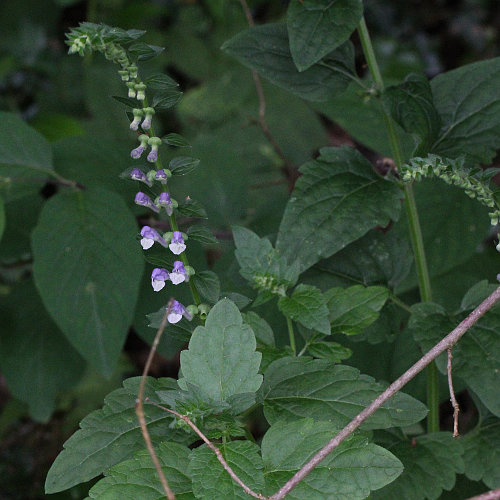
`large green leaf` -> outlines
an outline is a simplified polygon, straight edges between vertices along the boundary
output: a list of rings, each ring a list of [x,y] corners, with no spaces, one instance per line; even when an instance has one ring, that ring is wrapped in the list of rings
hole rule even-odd
[[[477,481],[481,480],[491,489],[500,488],[500,419],[491,417],[484,421],[472,431],[464,436],[462,443],[464,447],[465,473],[469,479]]]
[[[500,97],[498,93],[500,82],[500,58],[495,58],[463,66],[457,69],[439,75],[430,82],[436,107],[441,116],[443,126],[439,137],[432,148],[433,152],[452,158],[456,158],[464,153],[469,163],[479,163],[490,164],[496,154],[500,133]]]
[[[326,101],[345,90],[350,82],[355,77],[354,66],[354,49],[350,42],[345,43],[329,54],[319,63],[314,64],[305,71],[299,72],[294,64],[290,51],[286,26],[282,24],[266,24],[249,29],[240,33],[223,44],[222,50],[235,57],[243,64],[278,86],[308,100],[315,101]]]
[[[367,438],[361,435],[352,435],[331,453],[287,495],[287,498],[299,500],[323,500],[327,498],[341,498],[345,500],[361,500],[367,497],[372,490],[376,490],[395,480],[401,473],[403,469],[401,462],[388,451],[381,447],[368,442]],[[262,450],[268,494],[277,490],[339,431],[329,422],[316,422],[311,419],[302,419],[291,423],[278,422],[267,431],[262,442]]]
[[[329,257],[362,236],[376,225],[387,225],[391,219],[397,220],[399,216],[401,194],[396,185],[385,180],[376,173],[369,162],[357,151],[348,147],[339,148],[322,148],[320,157],[303,165],[300,170],[303,175],[297,181],[285,211],[279,231],[276,249],[291,262],[298,261],[301,271],[306,270],[321,259]]]
[[[108,375],[112,373],[132,320],[143,264],[140,247],[134,239],[137,232],[136,222],[120,197],[112,192],[99,189],[62,193],[51,198],[44,206],[38,224],[32,234],[35,282],[46,307],[67,338],[83,357],[103,373]]]
[[[285,316],[290,318],[306,327],[326,335],[330,334],[330,326],[325,298],[319,289],[310,285],[299,284],[295,289],[291,297],[286,296],[279,299],[278,306]]]
[[[333,288],[327,291],[325,295],[329,312],[329,319],[331,323],[332,333],[343,333],[349,335],[355,335],[361,332],[379,317],[379,312],[387,300],[388,296],[388,290],[383,287],[364,287],[360,285],[356,285],[346,289],[338,288]]]
[[[16,285],[7,297],[3,297],[0,306],[0,369],[13,396],[28,404],[31,417],[39,421],[47,421],[53,412],[57,393],[70,387],[78,381],[84,369],[84,362],[55,325],[44,309],[39,296],[31,280]]]
[[[157,500],[164,497],[164,491],[159,479],[156,469],[147,450],[142,450],[131,459],[122,462],[114,466],[110,470],[105,472],[105,478],[100,480],[89,492],[89,498],[103,500],[129,499],[152,500]],[[163,472],[171,489],[175,495],[177,500],[193,500],[197,497],[193,495],[191,480],[186,471],[189,463],[190,448],[175,443],[163,442],[157,447],[156,452]]]
[[[295,64],[299,71],[307,70],[311,66],[347,40],[358,24],[363,13],[363,5],[361,0],[292,0],[287,11],[287,25],[290,42],[290,50]]]
[[[384,387],[369,376],[360,374],[358,370],[350,366],[336,365],[326,360],[313,360],[309,358],[283,358],[273,362],[265,372],[264,382],[261,393],[264,400],[264,411],[266,418],[272,425],[279,420],[293,421],[303,417],[310,417],[317,421],[325,421],[334,422],[336,426],[344,426],[370,403],[383,391]],[[370,429],[409,425],[417,422],[424,418],[427,412],[423,404],[409,396],[400,392],[388,401],[362,425],[364,429]]]
[[[64,449],[55,460],[47,476],[45,490],[49,494],[64,490],[82,482],[86,482],[107,470],[112,466],[124,460],[131,458],[135,452],[144,449],[144,441],[135,411],[135,407],[140,379],[138,377],[125,380],[123,388],[115,390],[105,398],[104,407],[91,413],[81,421],[79,430],[64,443]],[[164,441],[172,440],[189,443],[189,435],[182,431],[171,428],[172,415],[152,405],[145,405],[145,418],[151,438],[154,444]],[[167,390],[177,387],[176,381],[172,379],[155,379],[149,378],[146,385],[145,396],[160,404],[156,391]]]
[[[237,483],[236,484],[219,462],[214,452],[204,445],[191,451],[188,471],[193,480],[193,490],[197,498],[208,500],[216,499],[221,500],[246,499],[250,498]],[[221,451],[225,459],[236,474],[248,487],[257,492],[261,492],[264,487],[263,463],[259,453],[259,447],[254,443],[247,441],[233,441],[221,446]]]
[[[455,484],[456,473],[464,473],[463,448],[459,441],[453,438],[450,433],[440,432],[417,437],[412,441],[408,440],[399,442],[387,448],[404,464],[404,471],[394,482],[373,494],[372,499],[377,500],[423,500],[427,499],[434,500],[439,498],[443,490],[451,490]]]
[[[486,313],[460,340],[453,348],[453,374],[463,379],[468,386],[476,393],[486,407],[495,415],[500,416],[500,401],[498,388],[500,387],[500,307],[496,306]],[[472,306],[455,316],[450,316],[440,305],[433,303],[421,303],[413,306],[409,326],[413,331],[415,339],[420,345],[424,351],[428,351],[446,335],[453,330],[472,308]],[[437,359],[437,365],[442,373],[446,374],[447,364],[446,352]]]
[[[229,299],[223,299],[212,308],[206,320],[205,326],[200,326],[195,329],[189,343],[189,349],[181,352],[181,363],[183,379],[179,380],[179,384],[185,391],[189,383],[202,389],[209,397],[218,402],[225,402],[234,395],[257,392],[262,382],[262,375],[258,374],[261,358],[261,354],[255,351],[256,347],[255,335],[250,327],[244,324],[241,314],[236,306]]]

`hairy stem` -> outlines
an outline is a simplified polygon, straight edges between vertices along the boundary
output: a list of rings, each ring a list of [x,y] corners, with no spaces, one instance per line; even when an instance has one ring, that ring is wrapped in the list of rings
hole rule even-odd
[[[404,192],[404,200],[415,261],[421,299],[424,303],[432,300],[432,293],[421,228],[416,204],[411,184],[405,184],[403,188]],[[427,403],[429,410],[429,415],[427,423],[428,432],[435,432],[439,430],[439,399],[437,373],[436,365],[431,365],[428,370],[427,377]],[[384,91],[384,82],[376,58],[364,17],[363,16],[358,27],[358,31],[366,60],[372,77],[380,92]],[[384,119],[396,167],[401,167],[402,161],[401,147],[395,129],[393,120],[383,111]]]
[[[453,437],[459,437],[458,424],[458,418],[460,409],[454,392],[453,382],[452,375],[452,361],[453,357],[451,348],[447,349],[448,354],[447,369],[448,381],[450,396],[450,400],[452,404],[454,410],[453,415],[454,420],[453,433]]]
[[[361,412],[333,438],[276,493],[270,497],[270,500],[278,500],[282,499],[340,444],[349,436],[370,416],[427,366],[431,363],[443,352],[453,347],[464,334],[492,307],[500,300],[500,286],[488,297],[473,311],[450,333],[430,350]],[[499,498],[494,496],[486,498]]]
[[[294,357],[296,354],[296,349],[295,338],[294,333],[292,320],[288,317],[286,317],[287,326],[288,330],[290,346],[292,349]]]

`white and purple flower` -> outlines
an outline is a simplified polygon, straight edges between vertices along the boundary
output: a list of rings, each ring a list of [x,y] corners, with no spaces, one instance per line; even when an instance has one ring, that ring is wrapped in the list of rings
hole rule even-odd
[[[175,254],[178,255],[182,253],[186,248],[185,242],[181,232],[179,231],[174,231],[169,245],[168,246],[171,251]]]
[[[154,291],[157,292],[163,289],[167,280],[169,280],[169,274],[167,270],[162,268],[155,268],[152,272],[151,279],[151,283]]]
[[[145,117],[141,125],[142,129],[144,130],[148,130],[151,128],[152,118],[155,113],[155,112],[154,108],[150,107],[145,107],[143,110]]]
[[[167,319],[169,323],[173,324],[177,323],[181,320],[183,316],[189,321],[191,322],[192,316],[186,309],[182,304],[175,300],[167,306],[168,314]]]
[[[159,212],[159,209],[153,202],[146,194],[142,192],[138,192],[136,195],[135,199],[135,203],[138,205],[146,207],[152,210],[157,213]]]
[[[136,148],[132,150],[130,154],[132,158],[136,159],[140,158],[142,154],[145,150],[147,148],[149,137],[145,134],[140,134],[138,138],[140,145]]]
[[[130,171],[130,178],[137,181],[142,182],[149,186],[150,188],[152,185],[152,183],[147,177],[140,169],[136,168],[135,168]]]
[[[157,161],[158,159],[158,149],[162,142],[161,138],[157,137],[152,137],[148,139],[148,145],[152,146],[151,147],[151,150],[147,157],[148,161],[153,163]]]
[[[168,180],[168,176],[164,169],[160,169],[158,171],[157,169],[155,176],[155,180],[157,180],[161,182],[162,184],[166,184]]]
[[[170,281],[175,285],[179,284],[185,281],[189,281],[189,275],[181,261],[175,261],[174,263],[173,270],[170,272],[169,277]]]
[[[142,238],[140,242],[143,249],[146,250],[152,247],[155,242],[157,242],[163,246],[168,247],[166,241],[161,237],[157,231],[152,228],[148,226],[144,226],[141,231]]]
[[[143,116],[144,116],[144,112],[142,109],[136,108],[132,111],[134,117],[133,121],[130,124],[130,129],[136,131],[138,130],[139,123],[140,123]]]
[[[157,205],[164,208],[169,216],[172,215],[173,211],[173,204],[171,199],[169,193],[165,192],[162,192],[158,198]]]

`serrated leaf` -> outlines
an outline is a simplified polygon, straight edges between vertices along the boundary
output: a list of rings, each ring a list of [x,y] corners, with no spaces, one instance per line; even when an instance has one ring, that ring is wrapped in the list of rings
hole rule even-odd
[[[171,160],[168,167],[174,175],[185,175],[193,171],[199,166],[200,160],[195,158],[189,157],[176,157]]]
[[[499,395],[500,379],[500,309],[496,307],[489,311],[469,330],[465,334],[453,348],[453,355],[452,368],[454,376],[460,377],[477,395],[485,406],[496,416],[500,416],[500,399]],[[412,315],[408,326],[413,332],[414,338],[424,351],[428,351],[444,337],[454,329],[470,310],[460,313],[456,316],[450,316],[440,305],[433,303],[423,303],[412,306]],[[445,352],[437,358],[436,362],[439,369],[443,374],[447,374],[447,357]]]
[[[410,73],[401,84],[389,87],[385,90],[382,97],[384,104],[389,111],[393,119],[402,127],[404,131],[416,135],[417,139],[414,152],[415,156],[427,154],[438,136],[441,126],[441,119],[439,114],[434,105],[432,92],[428,79],[422,74]]]
[[[345,359],[348,359],[352,354],[352,350],[341,345],[341,344],[334,342],[314,342],[308,345],[308,351],[310,355],[316,358],[323,359],[327,360],[334,363],[338,363]]]
[[[220,295],[220,282],[218,276],[214,272],[207,270],[197,273],[191,278],[195,284],[197,288],[199,293],[211,304],[215,304],[218,300]]]
[[[135,452],[144,449],[144,442],[135,410],[140,377],[125,380],[123,388],[115,390],[105,398],[103,408],[92,412],[80,422],[80,429],[68,439],[64,445],[64,449],[57,457],[48,473],[44,489],[47,494],[59,492],[96,477],[114,465],[133,456]],[[164,441],[172,440],[189,444],[189,434],[171,428],[172,416],[164,411],[154,406],[145,404],[145,417],[149,433],[154,444]],[[177,388],[177,382],[172,379],[158,379],[148,378],[145,390],[145,396],[160,404],[156,391]]]
[[[401,462],[387,450],[368,441],[366,437],[361,435],[352,435],[335,449],[287,495],[287,498],[299,500],[323,500],[327,498],[341,498],[345,500],[361,500],[367,497],[372,490],[376,490],[395,480],[401,473],[403,469]],[[269,428],[262,441],[262,452],[268,493],[274,492],[296,473],[318,451],[338,432],[338,428],[327,422],[316,422],[311,419],[303,419],[290,423],[279,422]]]
[[[328,310],[326,303],[325,298],[319,289],[310,285],[299,284],[294,290],[291,296],[281,297],[278,301],[278,307],[282,313],[286,316],[310,329],[317,331],[326,335],[330,334],[330,327]]]
[[[324,148],[320,150],[321,156],[317,159],[304,164],[300,169],[302,175],[297,181],[286,208],[279,230],[276,249],[291,262],[297,261],[302,272],[320,260],[331,256],[349,244],[362,236],[376,225],[387,225],[391,219],[396,221],[399,217],[401,192],[396,185],[381,178],[373,169],[370,163],[357,151],[348,147]]]
[[[159,479],[156,469],[147,450],[142,450],[131,459],[119,463],[105,473],[106,477],[93,486],[89,493],[89,498],[103,500],[129,499],[152,500],[157,500],[164,497],[164,491]],[[163,442],[155,450],[163,472],[172,491],[175,495],[177,500],[192,500],[196,498],[192,491],[191,479],[187,474],[190,450],[186,447],[175,443]]]
[[[451,490],[455,483],[456,474],[464,472],[464,463],[462,458],[463,450],[461,443],[452,437],[451,433],[439,432],[417,437],[412,441],[406,440],[389,447],[390,451],[401,461],[404,467],[404,471],[395,481],[384,488],[374,493],[371,498],[375,500],[423,500],[427,499],[434,500],[439,498],[443,490]]]
[[[137,99],[126,97],[113,95],[112,98],[130,108],[137,108],[140,106],[140,102],[137,101]]]
[[[290,51],[286,26],[282,24],[264,24],[240,33],[223,44],[222,50],[236,58],[244,65],[254,70],[272,83],[305,99],[313,101],[326,101],[345,90],[355,75],[354,68],[354,51],[351,42],[345,43],[329,54],[320,62],[310,67],[305,71],[299,72],[294,64]]]
[[[159,110],[164,109],[168,109],[173,107],[182,99],[183,93],[177,90],[166,90],[162,92],[157,94],[153,98],[152,103],[152,107]]]
[[[274,346],[275,344],[274,335],[272,330],[269,324],[255,312],[251,311],[243,314],[243,319],[245,323],[249,325],[252,329],[255,335],[257,342],[263,345]]]
[[[361,0],[336,0],[332,1],[318,0],[291,0],[287,12],[287,25],[290,42],[290,50],[295,64],[300,72],[307,69],[347,40],[360,22],[363,11],[363,5]]]
[[[223,299],[212,308],[206,320],[205,326],[199,326],[194,331],[189,344],[189,349],[181,352],[181,365],[183,378],[178,383],[184,391],[187,382],[203,389],[209,397],[216,401],[226,401],[232,396],[239,394],[257,392],[262,382],[262,375],[258,374],[261,358],[261,354],[255,351],[256,345],[254,333],[248,325],[244,325],[241,314],[236,306],[227,299]]]
[[[162,141],[166,144],[170,146],[183,147],[190,147],[190,146],[186,139],[181,136],[180,134],[174,133],[170,133],[162,137]]]
[[[134,239],[137,229],[136,221],[120,197],[114,193],[100,189],[90,189],[83,191],[57,194],[46,203],[41,213],[39,221],[32,235],[34,259],[33,271],[36,284],[45,306],[68,340],[86,360],[104,374],[111,374],[121,351],[133,316],[143,265],[140,249]]]
[[[188,471],[193,480],[193,488],[196,498],[210,500],[218,499],[219,500],[248,499],[249,497],[238,484],[234,482],[218,460],[214,452],[204,445],[191,451]],[[259,447],[255,444],[248,441],[233,441],[225,444],[220,447],[223,456],[235,473],[248,487],[257,492],[262,491],[265,485],[262,460],[259,454]]]
[[[56,395],[61,391],[69,388],[76,383],[83,373],[85,363],[58,329],[44,309],[33,283],[29,280],[21,282],[11,289],[9,294],[3,297],[0,306],[0,368],[12,395],[28,405],[31,417],[37,421],[46,422],[54,411]]]
[[[491,417],[484,421],[472,431],[464,436],[461,442],[464,448],[465,473],[467,477],[475,481],[482,481],[491,489],[500,488],[500,419]]]
[[[439,75],[430,82],[436,107],[441,116],[443,126],[439,137],[433,146],[432,152],[452,158],[456,158],[464,154],[470,163],[481,163],[489,165],[496,154],[498,147],[498,137],[500,133],[500,98],[498,92],[500,81],[500,58],[495,58],[463,66],[457,69]]]
[[[193,240],[198,241],[201,243],[209,245],[218,244],[218,241],[209,228],[205,226],[197,224],[199,225],[194,225],[190,226],[187,232],[188,237]]]
[[[329,421],[340,427],[345,425],[376,398],[384,390],[383,386],[367,375],[361,375],[357,369],[349,366],[337,365],[327,361],[301,357],[302,358],[284,358],[273,362],[265,372],[264,382],[261,392],[264,402],[264,414],[271,425],[280,420],[291,421],[306,417],[310,417],[317,421]],[[401,392],[388,401],[372,416],[363,424],[362,429],[386,428],[396,426],[405,426],[418,422],[426,416],[427,410],[422,403]]]
[[[127,50],[136,57],[138,61],[145,61],[155,57],[165,50],[163,47],[156,46],[144,43],[145,42],[138,42],[129,46]]]
[[[150,90],[159,90],[161,91],[177,87],[180,85],[171,78],[167,74],[159,73],[160,74],[155,74],[147,78],[145,82]]]
[[[384,287],[364,287],[360,285],[356,285],[345,289],[339,288],[333,288],[325,292],[326,305],[329,311],[329,318],[332,333],[343,333],[347,335],[355,335],[360,333],[371,324],[379,318],[379,312],[383,307],[389,296],[388,289]]]
[[[178,213],[186,217],[198,218],[202,218],[206,219],[207,217],[206,211],[204,207],[197,201],[189,198],[180,202],[177,208]]]

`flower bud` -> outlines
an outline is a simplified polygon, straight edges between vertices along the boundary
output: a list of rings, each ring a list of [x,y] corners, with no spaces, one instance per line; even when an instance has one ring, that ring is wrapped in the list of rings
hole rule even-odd
[[[151,127],[152,118],[155,113],[155,109],[151,107],[147,107],[143,109],[145,116],[145,117],[141,125],[142,129],[145,130],[149,130]]]
[[[141,145],[131,151],[131,157],[135,159],[136,159],[140,158],[147,146],[149,137],[145,134],[141,134],[138,138],[139,141]]]
[[[152,210],[157,213],[159,212],[159,209],[152,201],[147,195],[141,192],[136,193],[135,202],[138,205],[146,207]]]
[[[208,314],[210,311],[210,306],[207,304],[201,304],[198,306],[199,314],[201,319],[204,320],[207,318]]]
[[[148,145],[152,146],[151,147],[151,150],[147,157],[148,161],[153,163],[157,161],[158,157],[158,148],[160,144],[161,146],[162,140],[158,137],[152,137],[148,139]]]
[[[128,89],[128,97],[131,98],[135,98],[136,96],[136,91],[135,86],[137,85],[133,82],[130,81],[125,83]]]
[[[161,207],[165,208],[166,211],[169,216],[172,215],[173,211],[172,201],[170,197],[169,193],[163,191],[157,199],[156,204]]]
[[[136,108],[133,111],[134,120],[130,123],[130,129],[135,131],[138,130],[138,127],[141,120],[144,114],[144,110]]]
[[[140,83],[136,83],[134,87],[137,94],[136,96],[137,100],[143,101],[144,100],[146,96],[145,97],[146,84],[145,84],[141,82]]]
[[[129,72],[126,70],[119,70],[118,72],[121,77],[121,80],[125,82],[128,82],[129,80]]]
[[[136,79],[138,76],[138,67],[135,65],[131,65],[127,67],[127,70],[129,74],[131,79]]]
[[[144,173],[139,169],[135,168],[130,171],[130,178],[133,180],[139,181],[144,183],[149,186],[152,186],[152,183]]]

